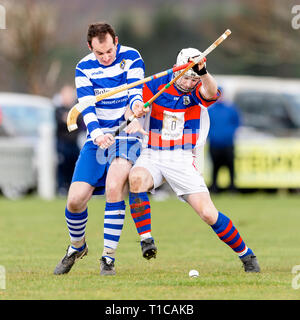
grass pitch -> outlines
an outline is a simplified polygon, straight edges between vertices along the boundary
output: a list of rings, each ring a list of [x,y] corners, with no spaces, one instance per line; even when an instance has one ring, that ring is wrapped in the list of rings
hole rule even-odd
[[[239,259],[233,251],[218,239],[214,233],[193,211],[189,206],[173,197],[163,202],[152,201],[152,233],[158,247],[158,257],[148,261],[142,258],[138,236],[127,205],[125,223],[117,253],[116,262],[117,275],[113,277],[99,277],[99,259],[102,253],[103,239],[103,213],[105,202],[103,198],[92,199],[89,204],[89,218],[87,226],[87,240],[89,247],[89,255],[77,262],[69,274],[61,276],[54,276],[53,271],[58,261],[64,254],[69,241],[64,215],[65,199],[57,199],[53,201],[44,201],[35,197],[30,197],[14,202],[0,197],[0,235],[1,239],[0,258],[0,265],[5,268],[5,289],[0,289],[0,300],[43,299],[47,300],[58,299],[141,300],[147,299],[162,300],[243,299],[275,299],[292,300],[300,298],[300,289],[293,289],[292,282],[296,275],[291,272],[293,266],[300,265],[299,243],[300,209],[300,196],[254,194],[252,195],[225,195],[213,196],[214,203],[219,210],[230,217],[248,246],[253,249],[258,258],[262,270],[260,274],[246,274]],[[201,275],[197,278],[189,279],[188,274],[190,269],[197,269]]]

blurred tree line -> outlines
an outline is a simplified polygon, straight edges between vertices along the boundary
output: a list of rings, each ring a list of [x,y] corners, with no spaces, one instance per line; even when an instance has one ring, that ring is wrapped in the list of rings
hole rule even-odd
[[[195,47],[203,51],[228,28],[232,31],[232,35],[220,47],[207,57],[208,71],[217,74],[244,74],[262,76],[300,77],[300,44],[299,40],[300,30],[294,30],[291,26],[291,8],[297,1],[263,0],[240,0],[238,1],[212,1],[197,10],[189,15],[185,14],[185,8],[184,4],[180,7],[176,6],[164,5],[159,8],[153,17],[149,33],[145,36],[138,31],[135,18],[128,16],[122,19],[118,28],[118,33],[122,42],[131,44],[140,50],[147,64],[148,72],[157,71],[175,62],[177,52],[183,47]]]
[[[189,3],[185,1],[175,1],[158,3],[149,11],[137,7],[116,14],[115,21],[107,21],[115,27],[121,44],[134,47],[140,51],[146,63],[146,76],[171,67],[175,62],[178,51],[185,47],[195,47],[203,51],[228,28],[232,30],[232,35],[208,57],[207,67],[212,74],[240,74],[288,77],[300,78],[300,44],[299,40],[300,30],[294,30],[291,25],[292,16],[291,12],[292,6],[298,1],[264,0],[235,0],[217,1],[213,0]],[[85,45],[85,37],[88,24],[95,21],[86,20],[86,30],[74,22],[74,31],[78,36],[70,41],[63,41],[57,36],[64,32],[64,26],[57,23],[61,13],[58,2],[31,0],[18,1],[12,0],[3,0],[7,13],[7,30],[0,30],[0,66],[2,71],[0,75],[1,90],[21,91],[51,96],[65,82],[73,83],[75,65],[88,51]]]
[[[4,1],[4,5],[7,12],[7,29],[0,33],[1,40],[0,55],[1,74],[0,79],[2,88],[8,85],[12,86],[12,90],[19,91],[23,91],[35,94],[45,94],[53,89],[59,72],[58,61],[49,61],[48,56],[52,48],[55,47],[55,38],[56,26],[54,17],[55,15],[55,8],[47,4],[39,4],[32,0],[26,0],[21,3],[16,1]]]

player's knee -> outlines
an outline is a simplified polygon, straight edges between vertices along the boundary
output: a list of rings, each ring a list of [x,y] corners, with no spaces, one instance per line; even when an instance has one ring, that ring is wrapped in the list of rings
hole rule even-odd
[[[69,194],[67,204],[68,210],[72,212],[80,212],[84,211],[87,205],[87,198],[85,195],[81,194],[77,194],[73,193],[74,194]]]
[[[140,171],[138,170],[134,170],[130,173],[129,177],[129,181],[130,191],[135,193],[140,192],[142,187],[143,187],[143,178]]]
[[[106,194],[106,198],[111,200],[112,201],[117,201],[120,196],[121,195],[122,195],[125,182],[126,181],[121,181],[117,179],[113,179],[115,180],[111,180],[107,181],[106,186],[106,191],[105,189]]]
[[[199,214],[202,220],[207,223],[207,224],[212,225],[216,222],[216,215],[215,210],[211,209],[213,208],[205,207],[207,208],[202,208],[201,212]]]

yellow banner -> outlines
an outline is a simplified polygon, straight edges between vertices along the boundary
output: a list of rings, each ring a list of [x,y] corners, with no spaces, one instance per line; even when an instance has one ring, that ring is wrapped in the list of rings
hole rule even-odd
[[[236,145],[235,168],[236,186],[240,188],[300,188],[300,139],[275,138],[277,139],[248,140],[238,141]],[[229,183],[229,174],[223,169],[219,173],[218,181],[221,187],[226,187]],[[205,161],[205,175],[207,179],[207,184],[210,185],[211,177],[211,165],[208,153],[208,149],[206,149],[206,159],[209,161]]]

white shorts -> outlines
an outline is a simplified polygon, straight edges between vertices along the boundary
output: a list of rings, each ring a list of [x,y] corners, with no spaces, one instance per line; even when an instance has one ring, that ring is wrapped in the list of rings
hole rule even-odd
[[[133,167],[142,167],[147,169],[153,177],[154,185],[154,190],[163,184],[166,180],[177,196],[181,197],[184,195],[202,192],[209,192],[206,185],[203,177],[199,170],[196,167],[194,163],[194,157],[191,150],[166,150],[160,151],[146,148],[142,152],[140,156]]]

